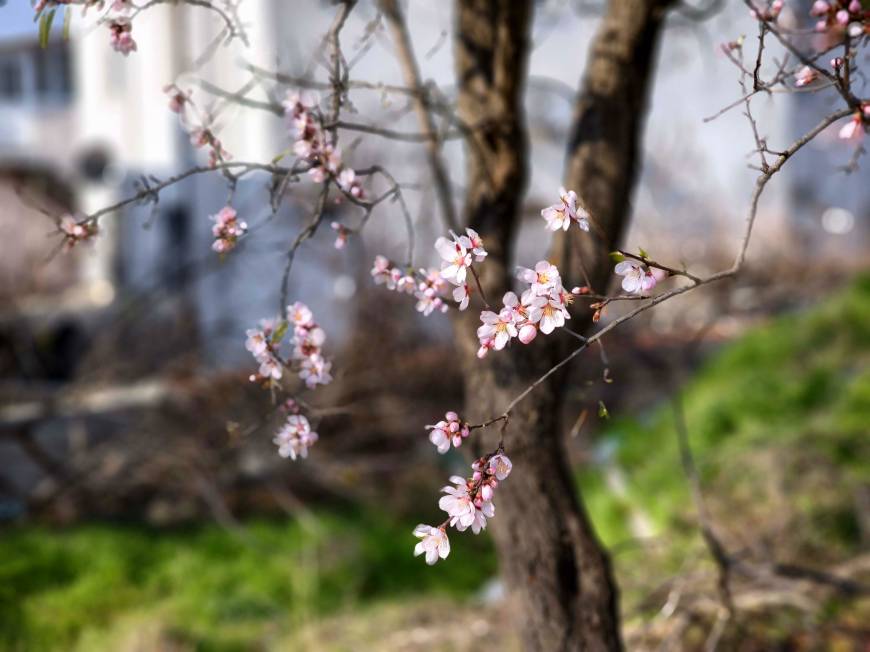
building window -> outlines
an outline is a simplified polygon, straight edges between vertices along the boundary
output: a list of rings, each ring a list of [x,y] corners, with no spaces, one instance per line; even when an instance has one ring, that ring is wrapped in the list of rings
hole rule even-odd
[[[0,52],[0,103],[68,103],[72,94],[71,79],[72,79],[69,53],[66,43],[61,43],[42,48],[34,44],[29,44],[16,49]]]
[[[0,55],[0,100],[9,101],[13,101],[20,100],[23,94],[22,75],[20,64],[20,57],[16,54],[10,55]]]

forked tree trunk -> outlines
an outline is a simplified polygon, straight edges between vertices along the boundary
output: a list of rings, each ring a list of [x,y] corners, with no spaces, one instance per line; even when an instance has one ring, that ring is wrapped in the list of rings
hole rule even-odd
[[[499,486],[492,528],[504,576],[519,602],[523,643],[527,650],[549,652],[564,650],[620,650],[621,646],[617,593],[607,554],[598,541],[585,512],[567,461],[560,414],[565,393],[564,376],[555,375],[512,410],[504,447],[515,464],[510,478]],[[502,294],[510,288],[513,269],[511,254],[527,179],[528,149],[522,101],[531,26],[531,0],[457,0],[455,43],[460,118],[473,129],[467,144],[467,189],[464,219],[484,237],[490,255],[481,267],[483,287],[491,304],[500,305]],[[578,99],[576,122],[568,152],[566,183],[580,194],[602,228],[596,246],[570,244],[565,237],[556,241],[551,259],[559,263],[568,279],[578,278],[579,253],[595,285],[603,284],[608,268],[607,254],[621,235],[629,214],[629,196],[634,185],[639,137],[663,4],[654,0],[613,0],[592,46],[590,61]],[[537,338],[532,344],[492,353],[483,361],[476,360],[478,315],[469,309],[455,321],[465,373],[465,417],[475,423],[501,414],[508,403],[555,363],[565,346],[558,334]],[[500,429],[496,426],[474,434],[471,453],[478,455],[496,449]]]

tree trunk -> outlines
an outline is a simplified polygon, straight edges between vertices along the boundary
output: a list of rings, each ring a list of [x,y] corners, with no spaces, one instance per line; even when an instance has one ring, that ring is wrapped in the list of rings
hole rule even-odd
[[[560,416],[564,395],[564,376],[556,373],[513,409],[504,436],[505,448],[514,465],[510,478],[499,486],[495,501],[497,514],[491,523],[504,577],[520,608],[520,627],[525,649],[532,651],[585,650],[621,650],[617,592],[608,557],[597,539],[583,507],[567,459]],[[457,0],[455,42],[460,117],[473,131],[467,142],[467,189],[464,221],[481,234],[491,255],[479,269],[486,298],[497,308],[513,281],[511,254],[527,180],[528,148],[522,101],[531,24],[531,0]],[[629,213],[629,194],[634,183],[639,135],[661,13],[651,0],[613,0],[592,47],[590,63],[578,101],[576,122],[568,152],[567,181],[584,199],[600,226],[598,246],[579,248],[564,238],[556,241],[552,260],[563,266],[565,278],[579,277],[577,252],[595,277],[594,283],[603,284],[608,267],[607,253],[621,234]],[[491,354],[483,361],[476,359],[478,313],[469,309],[454,320],[466,384],[464,418],[475,423],[500,415],[511,401],[556,362],[566,343],[559,333]],[[495,450],[500,438],[499,425],[475,433],[470,442],[474,456]]]

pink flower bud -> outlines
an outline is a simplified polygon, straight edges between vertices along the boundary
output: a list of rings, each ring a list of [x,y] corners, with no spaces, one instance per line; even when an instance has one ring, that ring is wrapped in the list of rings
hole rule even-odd
[[[830,9],[830,5],[823,0],[816,0],[813,4],[809,13],[812,16],[822,16],[826,14]]]
[[[848,24],[849,20],[849,12],[845,10],[841,10],[836,13],[836,19],[837,23],[844,26]]]
[[[488,501],[492,499],[493,495],[493,488],[489,485],[483,485],[481,489],[481,496],[483,500]]]
[[[848,7],[848,11],[855,14],[860,13],[862,9],[861,2],[858,0],[852,0]]]
[[[537,327],[533,324],[524,324],[520,329],[518,335],[519,340],[524,344],[529,344],[533,340],[534,340],[537,334]]]
[[[450,411],[445,414],[445,419],[448,421],[459,421],[459,417],[457,413],[453,411]]]
[[[480,470],[475,470],[472,476],[473,483],[474,482],[479,482],[482,476]]]

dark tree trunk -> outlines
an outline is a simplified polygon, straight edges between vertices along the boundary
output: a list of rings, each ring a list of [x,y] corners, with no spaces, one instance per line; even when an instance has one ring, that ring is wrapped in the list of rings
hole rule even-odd
[[[514,466],[510,478],[499,487],[492,527],[505,579],[518,602],[524,646],[529,651],[621,650],[617,592],[608,557],[598,541],[580,500],[567,460],[560,417],[565,392],[563,375],[555,374],[512,410],[503,441]],[[473,129],[467,143],[467,192],[463,219],[483,236],[490,255],[480,268],[484,289],[491,304],[500,305],[502,294],[511,287],[513,266],[511,254],[527,180],[528,150],[522,100],[531,25],[531,0],[457,0],[455,44],[460,118]],[[577,106],[576,122],[568,152],[566,183],[580,194],[601,227],[596,247],[557,239],[551,260],[559,264],[567,278],[578,278],[579,253],[595,284],[603,286],[610,265],[607,256],[626,224],[637,162],[638,141],[662,11],[653,1],[613,0],[596,37]],[[455,321],[466,380],[466,418],[475,423],[501,414],[512,400],[552,366],[564,350],[564,337],[538,337],[532,344],[490,354],[483,362],[476,359],[478,314],[469,309]],[[497,425],[472,436],[472,454],[494,451],[500,438]]]

